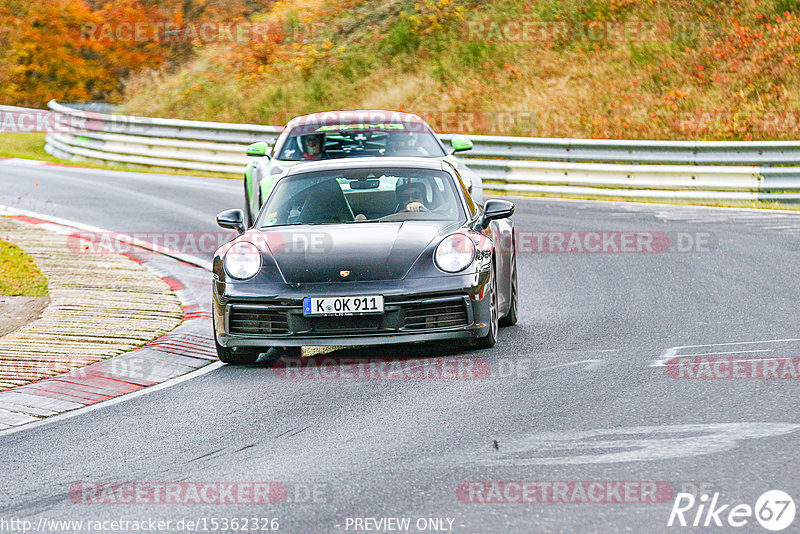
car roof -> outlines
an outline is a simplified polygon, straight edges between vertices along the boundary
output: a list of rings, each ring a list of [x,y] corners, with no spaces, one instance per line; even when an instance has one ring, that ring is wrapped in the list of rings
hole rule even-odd
[[[340,110],[338,111],[324,111],[295,117],[288,122],[286,126],[286,130],[299,126],[306,125],[349,124],[384,122],[401,122],[411,124],[427,125],[424,120],[415,114],[398,111],[380,110]]]
[[[400,157],[370,156],[368,157],[340,158],[328,160],[322,160],[306,162],[302,162],[292,167],[286,172],[286,176],[319,171],[333,171],[341,169],[390,168],[426,169],[431,170],[443,170],[444,166],[442,160],[435,158],[413,157]]]

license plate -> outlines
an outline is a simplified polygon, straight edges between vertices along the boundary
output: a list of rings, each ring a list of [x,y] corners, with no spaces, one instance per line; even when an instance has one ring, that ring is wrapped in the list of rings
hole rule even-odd
[[[339,316],[373,314],[382,314],[384,311],[384,305],[383,296],[379,295],[364,296],[328,297],[323,298],[307,297],[303,299],[303,314],[306,316]]]

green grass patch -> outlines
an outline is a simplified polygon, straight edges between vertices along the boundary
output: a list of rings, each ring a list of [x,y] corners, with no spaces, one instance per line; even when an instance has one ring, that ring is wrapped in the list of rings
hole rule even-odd
[[[44,149],[45,141],[45,133],[7,133],[5,134],[0,134],[0,157],[9,158],[33,159],[54,162],[58,161],[47,153]]]
[[[10,243],[0,240],[0,295],[9,296],[18,296],[37,297],[48,296],[48,283],[46,278],[41,272],[31,257],[23,252],[20,248]]]

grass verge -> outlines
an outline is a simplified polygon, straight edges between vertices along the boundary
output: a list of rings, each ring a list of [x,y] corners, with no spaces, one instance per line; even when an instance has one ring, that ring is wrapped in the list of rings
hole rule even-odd
[[[46,278],[41,272],[31,257],[26,254],[18,247],[10,243],[0,240],[0,295],[11,296],[42,297],[48,295],[48,283]]]

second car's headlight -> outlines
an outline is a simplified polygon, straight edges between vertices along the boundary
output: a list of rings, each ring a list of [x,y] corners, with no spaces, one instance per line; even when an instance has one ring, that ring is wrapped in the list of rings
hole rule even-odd
[[[468,267],[473,262],[475,255],[475,246],[471,239],[463,234],[453,234],[446,238],[438,245],[434,255],[434,261],[438,268],[444,271],[453,273],[461,271]]]
[[[224,257],[224,267],[226,272],[232,277],[238,279],[247,279],[256,275],[259,271],[261,267],[261,252],[251,243],[242,241],[235,244],[227,251]]]

